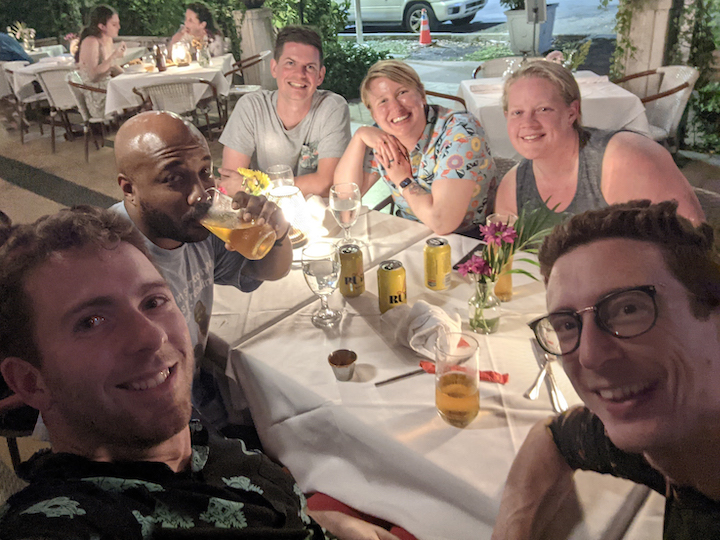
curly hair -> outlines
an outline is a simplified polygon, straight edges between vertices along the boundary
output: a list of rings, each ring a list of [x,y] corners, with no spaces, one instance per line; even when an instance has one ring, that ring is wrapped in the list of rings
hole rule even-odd
[[[687,219],[677,214],[678,202],[666,201],[655,204],[647,200],[635,200],[576,215],[563,224],[557,226],[544,241],[539,252],[540,271],[547,283],[554,264],[562,256],[576,248],[598,240],[614,238],[637,240],[655,244],[661,251],[664,260],[670,272],[688,291],[694,315],[699,318],[705,318],[720,307],[720,267],[718,263],[718,255],[713,246],[714,233],[710,225],[703,223],[696,227]]]
[[[129,220],[111,211],[89,206],[77,206],[71,209],[62,210],[56,214],[42,217],[32,224],[12,225],[9,220],[0,219],[0,240],[5,240],[0,247],[0,360],[10,356],[19,357],[40,368],[42,358],[34,339],[34,326],[31,300],[25,289],[25,280],[32,271],[47,261],[53,253],[89,246],[111,250],[123,242],[129,243],[149,257],[143,238]]]

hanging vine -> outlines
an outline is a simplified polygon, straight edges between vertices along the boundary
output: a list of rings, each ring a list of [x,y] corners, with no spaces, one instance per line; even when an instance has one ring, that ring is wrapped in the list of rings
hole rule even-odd
[[[634,57],[637,50],[630,37],[631,27],[634,13],[643,9],[648,0],[620,0],[616,17],[615,31],[617,35],[616,47],[611,59],[610,78],[616,78],[621,77],[624,73],[626,60]],[[600,6],[607,9],[610,0],[600,0]]]

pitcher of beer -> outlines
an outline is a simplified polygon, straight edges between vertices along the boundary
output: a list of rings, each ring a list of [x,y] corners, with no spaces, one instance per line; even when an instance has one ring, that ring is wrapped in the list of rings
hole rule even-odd
[[[247,221],[242,220],[243,211],[232,207],[233,199],[215,188],[211,188],[206,191],[212,198],[212,204],[206,215],[200,220],[203,226],[216,236],[231,246],[236,251],[251,260],[263,259],[272,248],[277,238],[274,228],[269,223],[258,225],[255,220]]]

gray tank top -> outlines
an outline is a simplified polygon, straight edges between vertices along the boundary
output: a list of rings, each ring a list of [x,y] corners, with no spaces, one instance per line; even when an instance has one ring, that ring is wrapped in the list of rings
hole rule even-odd
[[[606,147],[610,139],[618,131],[609,131],[592,128],[583,128],[586,134],[585,141],[579,152],[578,182],[575,196],[567,208],[560,213],[565,218],[588,210],[603,208],[609,206],[602,195],[601,186],[602,162]],[[516,183],[516,200],[518,211],[523,208],[531,210],[544,204],[537,187],[531,160],[523,159],[517,168]],[[552,199],[549,204],[553,206]]]

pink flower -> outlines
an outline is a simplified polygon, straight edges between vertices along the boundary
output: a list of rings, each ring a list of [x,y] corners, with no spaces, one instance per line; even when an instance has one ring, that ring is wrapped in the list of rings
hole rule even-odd
[[[463,276],[470,274],[489,276],[491,275],[491,268],[485,259],[476,255],[472,255],[471,259],[458,266],[458,273]]]
[[[493,244],[501,248],[503,241],[507,244],[512,244],[517,237],[517,233],[512,226],[501,223],[492,223],[488,225],[482,225],[479,227],[485,241],[489,245]]]

